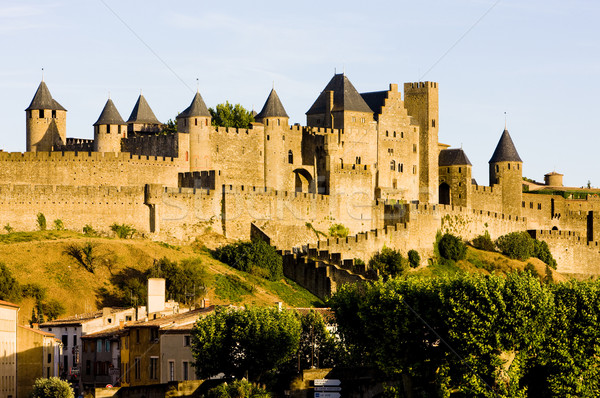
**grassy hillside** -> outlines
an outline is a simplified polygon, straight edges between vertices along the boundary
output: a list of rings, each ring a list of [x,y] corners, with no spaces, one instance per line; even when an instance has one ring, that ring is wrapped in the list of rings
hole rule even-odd
[[[308,307],[322,304],[320,300],[290,280],[271,282],[236,270],[212,258],[202,240],[191,246],[177,246],[146,240],[115,239],[102,237],[90,237],[70,231],[42,231],[0,235],[0,261],[7,265],[20,284],[35,283],[47,288],[46,300],[55,299],[63,303],[68,314],[72,314],[92,311],[105,305],[130,305],[121,298],[119,303],[116,284],[121,279],[140,275],[150,268],[156,260],[165,257],[172,261],[194,258],[199,258],[206,272],[204,283],[207,289],[198,293],[196,298],[208,297],[215,304],[273,305],[279,300],[290,306]],[[65,252],[69,245],[83,245],[90,242],[98,265],[94,273],[87,271]],[[34,299],[23,299],[19,313],[20,321],[24,323],[30,318]],[[206,246],[214,246],[214,242],[207,242]]]

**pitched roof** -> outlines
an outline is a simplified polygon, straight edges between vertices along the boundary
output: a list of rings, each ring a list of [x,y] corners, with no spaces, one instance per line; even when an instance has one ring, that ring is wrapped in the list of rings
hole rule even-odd
[[[377,114],[381,114],[381,110],[384,104],[384,102],[387,97],[387,91],[380,91],[376,92],[360,93],[360,94],[363,99],[372,110]]]
[[[161,328],[185,325],[186,324],[192,324],[201,316],[212,312],[215,310],[215,306],[210,306],[205,308],[201,308],[180,313],[156,318],[157,319],[141,320],[128,323],[124,328],[147,327],[157,327]]]
[[[97,121],[92,126],[103,125],[121,125],[125,124],[120,114],[116,108],[112,100],[109,98],[106,103]]]
[[[42,323],[39,327],[49,327],[63,325],[78,325],[88,321],[93,320],[99,318],[103,316],[103,311],[94,311],[96,312],[85,313],[53,320]],[[120,308],[114,307],[109,309],[111,314],[127,310],[127,308]]]
[[[16,308],[20,308],[20,306],[16,304],[7,301],[1,300],[0,301],[0,305],[3,306],[7,306]]]
[[[507,129],[505,129],[489,162],[490,163],[505,161],[511,161],[522,162],[513,142]]]
[[[257,119],[269,117],[289,117],[284,108],[275,90],[276,89],[272,89],[262,109],[255,117]]]
[[[57,101],[53,99],[47,86],[42,80],[29,106],[25,111],[43,109],[57,110],[61,110],[66,111],[66,109],[60,105]]]
[[[54,333],[46,332],[41,330],[26,326],[22,325],[18,325],[18,327],[32,332],[38,334],[49,337],[56,337]]]
[[[439,158],[439,166],[467,165],[472,165],[468,158],[463,149],[445,149],[440,151]]]
[[[333,100],[333,111],[353,111],[373,113],[373,111],[361,96],[349,80],[344,74],[336,74],[330,81],[308,111],[307,110],[306,115],[326,113],[326,98],[328,91],[334,91]]]
[[[205,103],[199,92],[197,92],[194,97],[190,105],[176,117],[178,118],[187,117],[211,117],[211,115],[207,108]]]
[[[140,94],[137,101],[127,122],[128,123],[138,123],[157,124],[161,124],[156,117],[145,99],[143,95]]]

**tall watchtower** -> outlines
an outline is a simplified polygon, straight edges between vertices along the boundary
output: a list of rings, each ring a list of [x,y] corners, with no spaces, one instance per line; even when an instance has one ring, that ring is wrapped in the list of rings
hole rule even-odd
[[[427,82],[404,83],[404,90],[405,98],[404,103],[409,115],[416,119],[419,126],[419,200],[426,203],[438,203],[438,155],[439,151],[438,146],[439,116],[438,83],[426,81]]]
[[[284,131],[288,130],[289,126],[289,117],[282,104],[275,90],[276,89],[272,89],[261,111],[255,116],[255,120],[264,125],[264,179],[266,187],[279,188],[283,180],[281,163],[283,158],[293,163],[293,154],[284,154]]]
[[[42,80],[29,106],[26,110],[26,152],[48,151],[52,151],[55,146],[64,145],[66,142],[66,109],[53,99],[45,82]]]
[[[522,161],[516,149],[508,131],[505,128],[489,163],[489,170],[490,186],[499,185],[502,191],[502,205],[503,213],[517,215],[521,215],[522,193]]]
[[[195,95],[190,105],[182,112],[177,117],[177,127],[179,135],[179,156],[185,160],[190,162],[190,171],[209,170],[212,166],[212,159],[210,142],[211,120],[211,116],[202,97],[198,91]]]
[[[121,139],[127,137],[127,125],[122,118],[111,99],[109,97],[98,119],[94,124],[94,152],[121,152]]]

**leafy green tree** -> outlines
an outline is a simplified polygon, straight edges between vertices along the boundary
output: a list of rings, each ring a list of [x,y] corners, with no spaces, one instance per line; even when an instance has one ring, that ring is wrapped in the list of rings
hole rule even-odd
[[[411,249],[408,253],[408,259],[409,263],[412,268],[416,268],[420,265],[421,259],[419,254],[417,250]]]
[[[244,310],[229,310],[219,311],[197,321],[192,331],[192,341],[191,346],[197,375],[201,378],[206,378],[223,372],[226,376],[240,378],[246,374],[250,380],[258,381],[269,372],[273,372],[292,358],[298,352],[301,328],[300,322],[294,312],[267,308],[252,308]]]
[[[39,212],[37,215],[37,222],[38,228],[41,232],[42,231],[46,230],[47,226],[46,218],[45,217],[43,213]]]
[[[124,239],[133,238],[133,235],[137,232],[135,228],[130,225],[126,224],[122,224],[114,223],[110,226],[111,229],[119,238]]]
[[[280,280],[283,276],[283,261],[281,256],[276,252],[275,248],[260,240],[256,240],[251,242],[239,242],[219,247],[212,254],[218,260],[228,265],[241,271],[247,272],[274,281]]]
[[[481,250],[490,251],[495,251],[495,245],[490,236],[489,232],[486,230],[484,234],[480,235],[473,239],[472,243],[473,247],[474,247]]]
[[[205,287],[205,282],[207,273],[199,258],[189,259],[183,260],[179,263],[171,261],[165,257],[156,262],[152,270],[150,270],[149,277],[156,277],[165,278],[166,292],[170,298],[183,303],[187,302],[186,294],[190,294],[194,292],[200,293]]]
[[[331,237],[338,238],[343,238],[347,237],[349,233],[349,229],[342,224],[337,223],[332,225],[331,225],[329,229],[329,234]]]
[[[449,260],[458,261],[464,259],[466,255],[466,246],[460,238],[446,232],[441,238],[438,243],[438,248],[440,256],[445,259]]]
[[[241,380],[236,380],[230,383],[226,382],[209,390],[207,394],[207,398],[268,398],[272,396],[264,389],[250,383],[245,379]]]
[[[385,279],[402,275],[407,271],[408,267],[405,260],[399,251],[385,247],[381,251],[377,253],[370,259],[368,264],[370,268],[378,270],[381,276]]]
[[[248,128],[254,120],[253,114],[239,104],[232,105],[227,100],[226,103],[216,105],[216,109],[208,108],[212,118],[212,125],[215,126],[241,128]]]
[[[504,255],[514,259],[518,259],[523,261],[526,260],[532,256],[534,252],[534,239],[526,232],[513,232],[502,236],[497,239],[496,245]]]
[[[539,259],[545,263],[551,268],[556,269],[557,267],[557,262],[553,257],[550,251],[548,244],[544,241],[534,240],[533,256]]]
[[[20,301],[21,295],[21,287],[19,283],[10,270],[4,263],[0,263],[0,299],[8,301]]]
[[[337,353],[337,349],[335,340],[328,331],[322,315],[314,310],[310,310],[309,312],[303,315],[299,315],[301,326],[300,342],[297,357],[292,359],[292,365],[297,371],[314,367],[321,368],[326,368],[334,366]],[[298,365],[301,368],[297,369]]]
[[[36,379],[33,385],[33,390],[30,396],[32,398],[74,398],[74,392],[69,383],[56,377],[52,377],[50,378],[40,378]]]
[[[61,301],[54,299],[42,303],[42,308],[43,312],[47,317],[48,321],[56,319],[62,315],[66,313],[66,309],[64,305],[63,305]]]
[[[165,134],[173,134],[177,133],[177,120],[175,117],[175,120],[169,119],[166,124],[163,125],[163,128],[162,133]]]

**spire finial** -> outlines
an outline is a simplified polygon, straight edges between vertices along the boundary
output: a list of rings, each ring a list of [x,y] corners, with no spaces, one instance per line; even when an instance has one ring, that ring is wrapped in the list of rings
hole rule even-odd
[[[504,112],[505,118],[505,131],[507,128],[507,113],[506,111]]]
[[[337,73],[337,67],[334,67],[334,75],[338,74]]]
[[[41,68],[42,74],[42,83],[44,80],[44,68],[43,67]]]
[[[343,73],[342,73],[345,77],[345,65],[343,65]]]
[[[274,91],[275,86],[274,79],[272,82],[272,88]]]
[[[110,101],[111,98],[110,89],[108,92],[108,98]]]
[[[199,78],[196,78],[197,87],[197,91],[199,94]]]
[[[140,87],[140,97],[142,94],[142,89]]]

